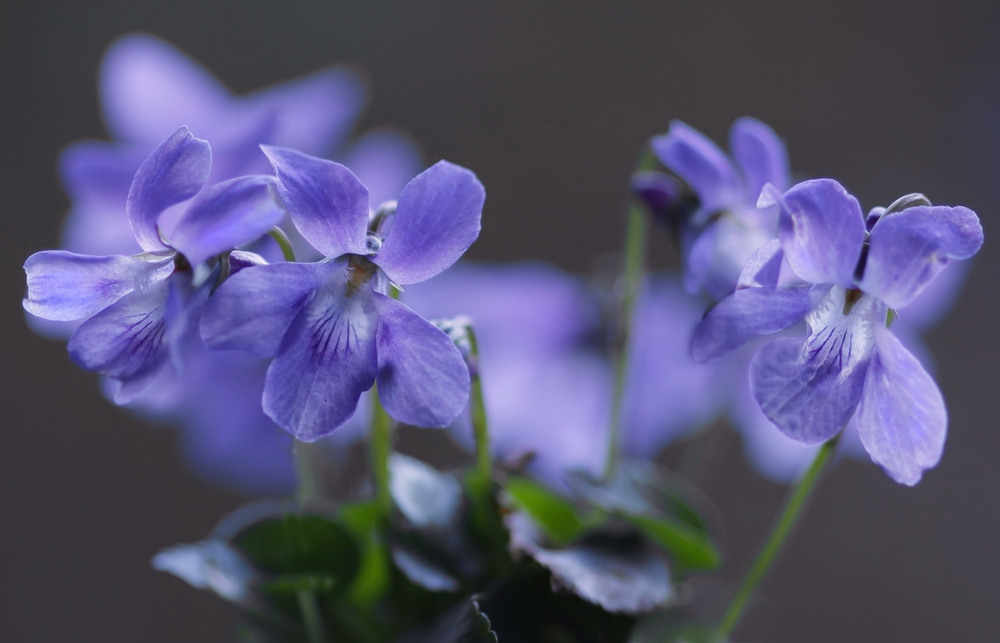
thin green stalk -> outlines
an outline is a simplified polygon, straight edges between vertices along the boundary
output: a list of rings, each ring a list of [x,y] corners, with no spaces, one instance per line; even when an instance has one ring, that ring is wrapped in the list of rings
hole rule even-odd
[[[293,247],[289,238],[281,228],[275,226],[267,233],[278,245],[282,252],[284,258],[286,262],[295,262],[296,259]]]
[[[296,498],[300,506],[305,506],[315,500],[322,498],[323,493],[318,471],[315,468],[311,452],[312,448],[310,444],[293,439],[293,452],[297,477]]]
[[[604,471],[605,479],[610,478],[614,475],[619,456],[622,408],[628,370],[628,360],[631,347],[631,328],[636,298],[640,287],[646,255],[647,217],[640,206],[634,205],[629,208],[626,235],[624,273],[622,283],[621,312],[621,335],[622,339],[616,365],[610,422]]]
[[[470,398],[470,410],[474,433],[476,449],[476,471],[478,476],[487,489],[489,484],[493,477],[493,466],[490,451],[490,441],[483,394],[481,378],[479,371],[479,354],[477,337],[472,326],[468,325],[466,330],[470,346],[471,383]]]
[[[324,643],[327,639],[325,629],[316,596],[312,591],[306,590],[299,590],[297,594],[300,611],[303,621],[309,643]]]
[[[779,516],[769,536],[746,575],[738,591],[715,632],[714,641],[719,642],[724,641],[738,624],[750,598],[769,570],[801,514],[805,504],[815,487],[823,470],[834,454],[839,438],[839,434],[822,445],[807,471],[790,491],[783,510]]]
[[[375,500],[383,519],[387,521],[391,515],[392,503],[389,485],[390,481],[389,460],[391,449],[393,421],[383,407],[379,398],[376,384],[373,388],[372,400],[373,404],[370,441],[371,465],[373,474],[375,490]]]

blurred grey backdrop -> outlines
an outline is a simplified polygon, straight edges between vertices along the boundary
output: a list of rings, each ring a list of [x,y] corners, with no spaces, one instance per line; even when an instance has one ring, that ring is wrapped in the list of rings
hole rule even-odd
[[[0,5],[0,100],[6,152],[0,158],[4,228],[2,246],[3,427],[0,442],[0,641],[225,641],[233,616],[223,603],[149,567],[149,558],[163,546],[198,539],[242,500],[189,478],[178,460],[171,431],[146,426],[102,400],[94,377],[73,367],[62,344],[33,336],[22,319],[23,261],[31,252],[54,246],[66,203],[55,174],[55,156],[70,140],[105,137],[97,106],[96,70],[104,49],[116,37],[137,29],[164,37],[204,64],[235,91],[247,91],[335,63],[353,63],[369,77],[372,99],[361,126],[394,124],[413,134],[430,162],[444,157],[474,169],[488,188],[484,230],[470,257],[493,260],[541,259],[583,273],[620,246],[627,181],[641,143],[679,117],[722,142],[733,118],[747,114],[766,120],[785,138],[798,173],[839,178],[868,208],[910,191],[923,191],[939,204],[967,204],[981,215],[987,239],[956,308],[928,337],[952,419],[945,457],[915,490],[894,485],[874,464],[844,463],[829,476],[740,630],[739,640],[782,642],[905,641],[909,643],[1000,640],[1000,486],[998,414],[998,259],[994,223],[1000,200],[1000,4],[850,0],[833,3],[685,2],[276,2],[8,0]],[[732,438],[708,488],[728,520],[726,580],[745,570],[784,492],[748,471]]]

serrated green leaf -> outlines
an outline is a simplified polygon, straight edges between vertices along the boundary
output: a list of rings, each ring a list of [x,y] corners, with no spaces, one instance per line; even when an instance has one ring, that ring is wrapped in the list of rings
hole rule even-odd
[[[506,483],[504,490],[508,500],[513,507],[526,513],[535,522],[545,535],[555,546],[562,546],[572,541],[586,528],[586,522],[572,503],[539,484],[526,478],[512,477]]]

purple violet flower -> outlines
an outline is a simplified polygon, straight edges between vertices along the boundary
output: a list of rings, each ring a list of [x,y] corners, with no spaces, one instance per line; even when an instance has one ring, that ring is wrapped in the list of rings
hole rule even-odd
[[[102,61],[98,80],[104,120],[113,141],[80,141],[65,148],[59,162],[63,184],[73,203],[63,229],[63,245],[70,251],[95,254],[131,254],[137,251],[133,234],[119,215],[134,173],[153,148],[178,127],[186,126],[213,142],[212,183],[246,174],[268,172],[256,146],[263,143],[292,147],[313,154],[328,154],[338,147],[340,156],[356,171],[378,200],[394,197],[418,167],[418,154],[408,138],[390,130],[375,130],[349,145],[344,144],[365,101],[363,81],[349,68],[332,68],[242,96],[235,96],[203,67],[163,40],[142,33],[122,37],[110,46]]]
[[[452,265],[478,236],[485,191],[471,171],[442,160],[410,181],[395,204],[384,205],[371,217],[368,190],[345,166],[288,149],[262,146],[278,177],[278,190],[299,233],[327,259],[316,263],[285,263],[248,267],[232,277],[215,293],[202,319],[202,335],[211,347],[243,349],[264,357],[275,356],[267,372],[263,398],[264,412],[299,440],[312,441],[330,433],[353,416],[360,395],[377,381],[379,396],[388,413],[399,421],[420,426],[445,426],[460,413],[468,398],[469,375],[461,355],[445,333],[387,294],[390,284],[407,285],[427,280]]]
[[[765,414],[784,434],[804,444],[818,444],[835,436],[857,412],[857,427],[864,449],[897,482],[912,485],[940,459],[948,421],[943,399],[933,379],[888,328],[897,310],[908,306],[952,259],[966,259],[978,252],[984,237],[976,214],[965,207],[932,206],[922,195],[909,195],[886,209],[877,208],[865,218],[856,199],[834,180],[822,179],[800,183],[783,194],[772,186],[765,187],[759,204],[780,206],[779,239],[760,249],[747,264],[753,275],[740,277],[744,287],[714,307],[695,331],[692,346],[695,359],[704,360],[726,353],[758,334],[775,333],[804,319],[810,332],[805,339],[779,338],[760,347],[750,364],[750,390]],[[776,266],[787,265],[799,280],[798,284],[779,281]]]
[[[193,137],[186,127],[179,129],[155,150],[136,172],[125,206],[128,222],[143,253],[132,257],[82,255],[64,251],[47,251],[34,254],[25,262],[28,294],[22,305],[30,314],[53,321],[83,321],[69,340],[69,354],[81,367],[107,375],[119,384],[115,399],[122,404],[143,389],[157,375],[169,356],[179,367],[188,342],[197,341],[198,317],[220,272],[221,261],[229,264],[228,250],[255,240],[282,219],[283,213],[275,193],[273,176],[246,176],[205,187],[211,168],[211,151],[207,141]],[[181,211],[170,207],[193,198]],[[168,224],[168,212],[177,216],[172,226]]]
[[[682,186],[672,177],[659,173],[641,172],[633,180],[633,189],[647,204],[656,217],[666,221],[679,238],[684,262],[684,285],[690,292],[704,294],[716,302],[733,292],[746,260],[758,247],[776,236],[777,213],[774,208],[758,208],[757,198],[764,185],[769,183],[782,190],[790,184],[787,155],[783,142],[767,125],[753,118],[743,117],[734,122],[730,131],[731,159],[707,137],[680,121],[673,121],[668,132],[651,140],[652,150],[663,165],[687,185]]]

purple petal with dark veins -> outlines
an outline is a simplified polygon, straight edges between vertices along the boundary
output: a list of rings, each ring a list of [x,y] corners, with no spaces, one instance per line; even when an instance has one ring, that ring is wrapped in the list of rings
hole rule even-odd
[[[263,236],[283,219],[284,212],[276,193],[276,181],[270,176],[244,176],[214,185],[199,194],[171,232],[170,244],[185,256],[192,265],[196,265],[215,255],[252,242]]]
[[[377,338],[378,370],[377,380],[379,396],[387,412],[398,421],[424,427],[439,427],[447,425],[461,413],[468,400],[470,385],[469,373],[461,354],[444,332],[422,318],[403,304],[383,295],[375,294],[380,316]]]
[[[912,354],[887,329],[880,329],[876,334],[876,350],[866,379],[858,417],[858,429],[863,445],[874,461],[882,466],[890,477],[901,484],[914,485],[920,480],[923,471],[936,465],[942,454],[947,427],[947,414],[942,396],[934,381]]]
[[[692,355],[696,361],[701,362],[720,356],[742,345],[757,335],[771,334],[790,327],[805,317],[824,292],[808,286],[772,287],[739,289],[710,310],[694,331],[691,344]]]
[[[863,290],[881,299],[894,308],[905,307],[929,284],[951,259],[967,259],[978,251],[983,241],[983,231],[977,215],[966,207],[931,207],[917,206],[881,217],[872,229],[869,239],[870,246],[860,286]]]
[[[346,269],[346,262],[282,263],[244,268],[227,279],[210,298],[201,319],[201,336],[211,348],[245,350],[261,357],[272,357],[278,352],[283,337],[295,318],[317,290]]]
[[[805,339],[779,339],[764,345],[754,356],[750,365],[750,381],[752,393],[767,418],[788,436],[804,444],[816,444],[828,440],[844,427],[853,414],[861,398],[865,377],[874,347],[873,330],[884,319],[885,307],[870,297],[865,297],[854,304],[850,314],[844,315],[845,290],[835,287],[826,298],[810,312],[806,318],[812,333]]]
[[[768,125],[754,118],[743,117],[736,120],[730,129],[730,148],[734,159],[744,176],[745,193],[752,204],[766,183],[772,184],[779,190],[787,189],[789,182],[789,171],[787,153],[784,143]]]
[[[211,151],[207,141],[195,138],[186,127],[182,127],[158,146],[137,170],[126,200],[126,213],[135,238],[144,250],[155,251],[166,247],[160,238],[156,221],[167,207],[193,197],[207,181],[211,166]]]
[[[834,284],[849,288],[854,282],[854,274],[866,235],[864,219],[858,202],[836,181],[829,179],[818,179],[799,183],[783,194],[780,200],[779,236],[788,261],[795,273],[805,281],[818,284]]]
[[[24,266],[27,277],[28,296],[22,301],[25,310],[35,316],[54,321],[82,320],[97,313],[134,290],[147,287],[150,283],[166,278],[173,270],[173,258],[107,256],[103,257],[80,255],[63,251],[45,251],[36,253],[27,259]]]
[[[650,141],[653,151],[666,168],[689,184],[698,195],[703,213],[711,213],[735,207],[743,201],[744,192],[740,178],[729,159],[718,146],[702,134],[679,120],[673,120],[667,134],[655,137]]]
[[[320,291],[314,299],[300,311],[286,333],[278,354],[268,368],[262,402],[265,413],[281,427],[299,440],[312,442],[330,433],[350,419],[356,409],[360,395],[373,385],[377,373],[376,336],[379,315],[371,289],[361,288],[348,297],[345,289],[331,286]]]
[[[126,381],[133,378],[139,378],[156,370],[167,359],[167,348],[164,341],[164,310],[169,288],[168,279],[162,279],[123,297],[81,325],[70,339],[68,346],[70,357],[84,369],[100,372],[118,380]]]
[[[296,228],[313,247],[327,257],[335,258],[348,253],[362,255],[367,254],[366,242],[369,211],[369,191],[348,168],[338,163],[309,156],[290,149],[267,146],[261,146],[271,163],[278,177],[278,191],[288,210]]]
[[[464,168],[445,161],[440,161],[410,181],[400,196],[394,220],[378,253],[373,259],[382,269],[393,283],[404,285],[423,281],[441,272],[453,264],[478,237],[485,191],[475,174]]]

